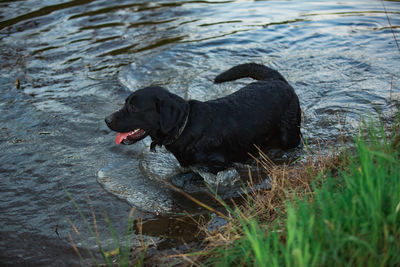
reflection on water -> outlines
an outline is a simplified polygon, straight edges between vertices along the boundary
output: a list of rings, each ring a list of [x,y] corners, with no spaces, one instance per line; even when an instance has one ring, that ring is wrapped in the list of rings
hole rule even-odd
[[[148,147],[135,155],[135,159],[123,157],[113,158],[114,162],[108,164],[98,172],[98,182],[109,192],[128,202],[130,204],[142,210],[154,213],[172,213],[174,208],[171,190],[164,182],[169,182],[171,177],[179,172],[180,168],[176,159],[169,153],[165,150],[158,153],[150,152]]]
[[[123,233],[131,205],[107,192],[119,186],[127,201],[134,205],[140,201],[144,207],[134,214],[151,222],[152,226],[167,221],[142,211],[169,208],[173,213],[176,203],[186,208],[191,202],[165,190],[154,177],[168,177],[177,171],[176,162],[163,152],[152,154],[141,146],[114,146],[114,135],[104,126],[103,117],[119,108],[128,94],[138,88],[150,85],[160,85],[187,99],[208,100],[231,93],[250,81],[246,80],[218,85],[212,83],[215,76],[233,65],[253,61],[278,69],[294,87],[300,99],[304,114],[304,126],[302,130],[312,149],[327,146],[336,146],[356,133],[361,115],[381,116],[388,123],[395,113],[399,102],[399,53],[392,34],[399,35],[400,21],[400,7],[398,1],[211,1],[115,1],[95,0],[47,1],[0,1],[0,91],[1,155],[0,178],[1,214],[0,263],[43,265],[69,265],[78,263],[67,238],[72,229],[67,220],[72,220],[84,236],[89,234],[76,209],[67,197],[64,190],[68,191],[90,217],[91,207],[98,213],[107,213],[117,232]],[[99,221],[99,232],[107,237],[107,223]],[[18,90],[14,84],[17,76],[22,83]],[[116,173],[121,179],[108,179]]]

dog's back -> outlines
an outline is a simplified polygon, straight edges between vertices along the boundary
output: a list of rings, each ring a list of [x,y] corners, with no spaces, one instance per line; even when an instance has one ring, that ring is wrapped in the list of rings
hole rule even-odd
[[[215,82],[219,83],[249,77],[259,80],[249,84],[230,95],[205,102],[194,100],[189,100],[190,110],[187,125],[181,136],[175,143],[166,146],[175,156],[183,166],[195,165],[208,167],[208,170],[215,173],[229,166],[233,162],[241,162],[249,158],[249,153],[256,153],[255,145],[260,147],[275,146],[285,149],[297,146],[300,140],[300,108],[298,98],[294,90],[279,72],[264,66],[253,63],[249,63],[236,66],[224,72],[216,77]]]

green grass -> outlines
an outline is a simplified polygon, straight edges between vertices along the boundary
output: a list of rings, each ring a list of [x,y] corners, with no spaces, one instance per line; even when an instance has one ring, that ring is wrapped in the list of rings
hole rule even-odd
[[[241,237],[222,247],[214,248],[204,265],[233,266],[337,266],[400,266],[400,155],[398,145],[398,123],[390,137],[386,137],[384,127],[366,123],[355,141],[354,151],[346,152],[342,162],[346,165],[334,175],[318,175],[313,186],[314,193],[299,198],[294,195],[286,202],[286,214],[281,214],[272,225],[263,223],[266,219],[259,217],[246,217],[237,207],[232,209],[227,206],[235,220],[234,229]]]

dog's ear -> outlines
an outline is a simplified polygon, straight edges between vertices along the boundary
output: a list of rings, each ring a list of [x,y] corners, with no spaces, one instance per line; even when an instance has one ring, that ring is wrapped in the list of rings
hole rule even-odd
[[[159,103],[160,121],[160,126],[162,134],[170,135],[173,130],[178,129],[185,118],[187,113],[188,108],[188,104],[185,100],[180,97],[176,95],[170,94],[170,95],[161,99]]]

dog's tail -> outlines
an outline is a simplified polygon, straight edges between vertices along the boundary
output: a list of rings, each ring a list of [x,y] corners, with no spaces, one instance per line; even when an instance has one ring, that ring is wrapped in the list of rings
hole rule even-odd
[[[258,80],[272,80],[276,79],[281,80],[287,82],[281,74],[277,71],[263,65],[254,63],[247,63],[238,65],[220,74],[215,78],[214,83],[221,83],[247,77],[252,78]]]

